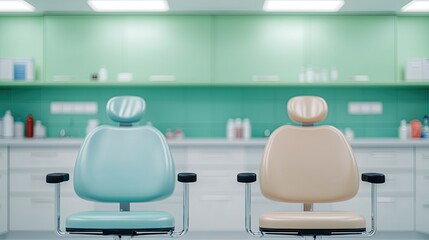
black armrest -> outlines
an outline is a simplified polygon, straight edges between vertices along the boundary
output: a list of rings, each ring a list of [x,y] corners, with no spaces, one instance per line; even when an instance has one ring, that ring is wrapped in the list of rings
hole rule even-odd
[[[59,183],[70,180],[69,179],[69,174],[67,173],[49,173],[51,174],[47,174],[46,178],[46,182],[49,183]]]
[[[370,183],[379,184],[385,183],[385,175],[380,173],[363,173],[360,180],[365,181]]]
[[[193,173],[179,173],[178,176],[178,181],[183,183],[187,183],[196,182],[197,180],[197,174]]]
[[[237,182],[244,183],[251,183],[256,181],[257,177],[255,173],[239,173],[237,176]]]

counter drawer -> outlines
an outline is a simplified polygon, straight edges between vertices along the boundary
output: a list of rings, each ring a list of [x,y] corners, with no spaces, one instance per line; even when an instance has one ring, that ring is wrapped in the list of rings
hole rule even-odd
[[[412,170],[395,170],[389,169],[381,172],[385,175],[385,183],[377,186],[378,192],[381,193],[408,193],[413,194],[414,190],[414,176]],[[360,181],[359,190],[359,194],[364,194],[367,196],[369,196],[371,188],[371,184],[367,182]],[[360,174],[364,172],[370,172],[368,171],[362,171]]]
[[[414,169],[414,151],[412,147],[408,148],[355,148],[353,149],[359,169],[366,168],[376,168],[380,169],[393,168],[403,168]]]
[[[238,164],[245,164],[245,156],[243,148],[233,148],[211,147],[213,148],[207,147],[202,148],[189,148],[187,151],[187,164],[217,164],[221,165]]]
[[[75,163],[76,158],[78,154],[78,148],[68,148],[66,147],[50,149],[52,148],[39,148],[35,147],[23,148],[18,148],[10,147],[10,169],[19,168],[29,168],[52,169],[68,167],[69,168],[73,168]]]
[[[10,231],[54,231],[54,194],[36,194],[32,195],[12,195],[10,199]],[[62,219],[61,223],[63,227],[67,215],[75,212],[93,210],[94,203],[83,200],[76,196],[67,196],[61,195],[61,215]]]
[[[429,148],[419,147],[417,147],[416,150],[416,170],[429,170]]]
[[[51,172],[41,170],[35,171],[15,170],[11,170],[10,177],[10,192],[48,192],[53,194],[54,190],[54,184],[50,184],[46,183],[46,175]],[[72,169],[58,169],[57,173],[58,172],[65,172],[70,174],[70,180],[62,183],[61,186],[61,191],[68,192],[73,192],[73,176]]]

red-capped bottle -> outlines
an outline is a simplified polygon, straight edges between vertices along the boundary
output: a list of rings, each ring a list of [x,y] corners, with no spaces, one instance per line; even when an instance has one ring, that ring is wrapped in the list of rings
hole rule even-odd
[[[24,135],[28,138],[32,138],[33,137],[34,129],[34,119],[32,115],[30,114],[29,114],[26,119],[26,135]]]

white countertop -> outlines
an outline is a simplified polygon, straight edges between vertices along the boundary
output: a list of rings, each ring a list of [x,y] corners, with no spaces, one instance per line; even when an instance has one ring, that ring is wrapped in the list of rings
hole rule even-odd
[[[229,140],[222,138],[188,138],[181,140],[170,140],[168,142],[171,147],[264,147],[267,140],[266,138],[256,138],[249,140]],[[79,147],[83,141],[83,138],[57,138],[35,139],[18,139],[12,138],[10,139],[0,138],[0,146],[21,147]],[[401,140],[394,138],[363,138],[361,139],[357,139],[350,141],[351,147],[396,147],[429,146],[429,140],[414,139],[406,140]]]

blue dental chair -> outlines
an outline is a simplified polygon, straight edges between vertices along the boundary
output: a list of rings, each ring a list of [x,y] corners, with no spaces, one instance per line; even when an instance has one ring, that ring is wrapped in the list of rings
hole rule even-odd
[[[251,228],[251,184],[256,181],[256,173],[240,173],[237,177],[237,181],[245,184],[245,229],[251,236],[262,237],[311,237],[315,239],[321,237],[347,236],[370,237],[376,233],[377,213],[377,185],[385,182],[385,176],[380,173],[365,173],[361,174],[361,180],[371,184],[371,229],[367,230],[366,218],[351,211],[315,211],[313,206],[317,203],[330,203],[348,200],[356,196],[359,186],[359,177],[357,165],[351,148],[344,136],[339,130],[331,126],[314,126],[315,123],[324,120],[328,112],[328,106],[323,98],[312,96],[301,96],[290,99],[287,106],[288,113],[291,119],[303,126],[284,125],[276,129],[268,139],[260,167],[260,188],[263,195],[271,200],[288,203],[301,203],[303,207],[302,211],[290,211],[266,212],[259,217],[259,231],[254,232]]]
[[[175,232],[175,223],[174,218],[170,213],[162,211],[131,211],[131,203],[155,201],[165,199],[173,193],[175,185],[175,173],[173,160],[166,141],[162,133],[152,126],[131,126],[142,118],[145,108],[145,102],[141,97],[127,96],[121,96],[110,99],[107,104],[107,115],[114,121],[119,123],[119,127],[109,126],[100,126],[88,134],[83,143],[75,163],[73,184],[76,194],[83,199],[97,202],[118,203],[118,211],[90,211],[74,213],[66,217],[65,232],[60,227],[60,183],[69,180],[69,173],[51,173],[46,176],[46,183],[55,184],[55,220],[57,233],[62,237],[87,237],[91,235],[123,237],[134,237],[140,235],[164,235],[175,237],[183,235],[188,231],[189,223],[189,183],[196,182],[197,176],[193,173],[179,173],[177,179],[183,183],[183,229]]]

